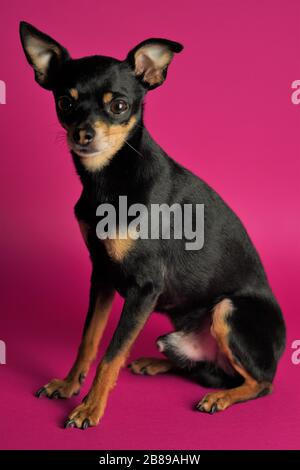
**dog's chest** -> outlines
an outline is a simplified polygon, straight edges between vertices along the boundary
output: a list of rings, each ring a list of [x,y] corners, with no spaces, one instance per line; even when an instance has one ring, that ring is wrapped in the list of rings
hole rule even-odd
[[[100,241],[103,245],[105,249],[107,254],[112,261],[119,263],[123,261],[123,260],[132,248],[134,243],[132,239],[128,237],[129,238],[123,239],[116,238],[114,239],[108,238]]]
[[[86,222],[88,221],[79,220],[78,222],[83,239],[89,250],[92,256],[97,256],[98,251],[104,248],[105,252],[110,260],[116,263],[121,263],[133,248],[135,240],[127,234],[122,236],[113,236],[104,239],[98,238],[96,228],[96,223]]]

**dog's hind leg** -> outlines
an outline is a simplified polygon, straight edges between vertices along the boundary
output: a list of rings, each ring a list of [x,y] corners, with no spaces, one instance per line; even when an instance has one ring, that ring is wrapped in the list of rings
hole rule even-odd
[[[199,411],[211,413],[224,410],[236,403],[254,399],[272,392],[272,383],[275,373],[278,360],[283,351],[285,340],[285,330],[281,313],[276,303],[270,296],[266,295],[259,297],[236,296],[231,299],[224,299],[217,304],[213,311],[211,331],[217,342],[220,349],[228,359],[232,367],[242,378],[243,382],[240,386],[224,391],[209,393],[200,401],[197,407]]]
[[[69,373],[65,379],[54,379],[46,385],[41,388],[36,394],[37,397],[44,395],[50,398],[68,398],[79,393],[81,386],[97,353],[99,343],[106,325],[111,308],[114,295],[114,290],[108,285],[95,280],[92,275],[89,306],[82,339],[75,362]]]

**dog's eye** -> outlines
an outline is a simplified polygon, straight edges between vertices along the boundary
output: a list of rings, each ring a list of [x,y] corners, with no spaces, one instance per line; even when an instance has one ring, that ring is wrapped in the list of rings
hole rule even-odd
[[[58,106],[61,111],[65,113],[71,111],[73,106],[73,102],[71,98],[67,96],[63,96],[58,99]]]
[[[112,101],[110,105],[110,111],[114,114],[121,114],[128,110],[129,106],[127,102],[125,100],[121,99],[116,99]]]

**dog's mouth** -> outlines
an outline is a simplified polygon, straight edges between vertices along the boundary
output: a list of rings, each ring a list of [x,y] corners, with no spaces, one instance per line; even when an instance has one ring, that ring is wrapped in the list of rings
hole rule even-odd
[[[101,155],[101,149],[96,148],[96,146],[88,145],[90,146],[84,146],[79,144],[75,144],[75,143],[69,140],[68,141],[69,147],[78,157],[83,158],[90,158]]]
[[[70,152],[71,151],[77,156],[81,158],[91,158],[97,156],[101,153],[103,149],[101,148],[94,142],[88,145],[83,145],[75,142],[72,138],[68,132],[67,134],[67,144],[69,148]]]
[[[91,149],[93,148],[88,148],[77,146],[72,146],[72,149],[75,154],[82,158],[90,158],[94,156],[99,155],[101,152],[99,150]]]

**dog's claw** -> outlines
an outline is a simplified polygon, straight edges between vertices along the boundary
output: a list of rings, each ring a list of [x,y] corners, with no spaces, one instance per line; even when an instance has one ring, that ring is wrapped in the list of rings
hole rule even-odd
[[[218,411],[218,407],[217,403],[214,403],[209,411],[207,408],[206,410],[204,406],[205,402],[200,402],[196,405],[196,409],[201,412],[206,413],[213,414],[217,412]]]
[[[46,389],[45,387],[41,387],[35,394],[36,397],[39,398],[44,395],[46,394]]]
[[[196,406],[196,409],[201,412],[205,412],[205,410],[202,404],[200,403],[199,402]]]
[[[70,428],[74,428],[75,426],[75,421],[73,420],[69,420],[69,419],[65,422],[64,427],[65,429]]]
[[[90,425],[89,419],[85,419],[82,424],[82,428],[83,430],[87,429]]]
[[[86,376],[84,373],[80,373],[79,378],[79,382],[81,386],[85,380]]]
[[[58,390],[55,390],[50,397],[52,399],[57,399],[61,398],[61,396]]]
[[[210,414],[213,414],[218,411],[218,407],[217,404],[213,404],[213,405],[210,411]]]

